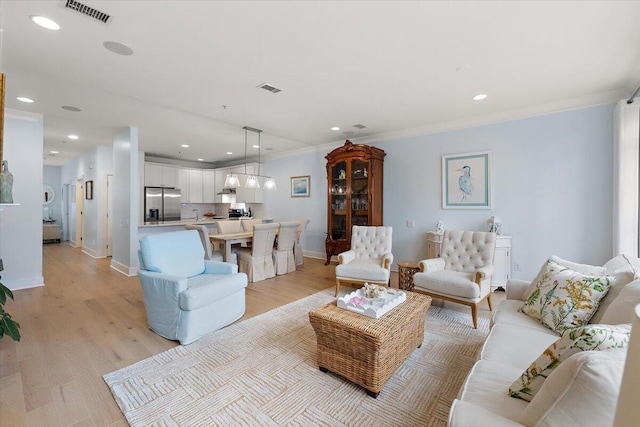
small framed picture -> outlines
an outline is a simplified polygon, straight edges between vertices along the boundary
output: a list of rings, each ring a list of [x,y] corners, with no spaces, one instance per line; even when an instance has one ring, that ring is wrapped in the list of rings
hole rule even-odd
[[[291,197],[310,197],[310,176],[309,175],[305,176],[301,176],[291,177]]]
[[[442,156],[442,209],[491,209],[491,154],[488,150],[480,152],[465,153]]]
[[[85,199],[88,200],[92,200],[93,198],[93,182],[91,179],[90,181],[86,181],[85,186]]]

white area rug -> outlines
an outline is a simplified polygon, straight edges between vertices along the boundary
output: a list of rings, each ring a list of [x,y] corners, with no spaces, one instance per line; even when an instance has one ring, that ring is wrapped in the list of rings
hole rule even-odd
[[[384,387],[377,399],[369,397],[364,389],[334,374],[320,372],[316,362],[316,339],[308,318],[309,311],[334,299],[330,289],[218,331],[188,346],[179,346],[104,376],[120,408],[131,426],[435,426],[445,426],[450,406],[473,363],[489,329],[489,319],[479,319],[479,329],[472,329],[470,314],[432,307],[427,312],[424,344],[411,355]]]

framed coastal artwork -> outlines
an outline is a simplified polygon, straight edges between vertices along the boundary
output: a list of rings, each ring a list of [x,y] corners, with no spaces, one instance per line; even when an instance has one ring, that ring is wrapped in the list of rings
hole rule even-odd
[[[291,177],[291,197],[310,197],[310,176],[309,175],[305,176],[301,176]]]
[[[442,156],[442,203],[443,209],[491,209],[491,153],[487,151],[455,154]]]

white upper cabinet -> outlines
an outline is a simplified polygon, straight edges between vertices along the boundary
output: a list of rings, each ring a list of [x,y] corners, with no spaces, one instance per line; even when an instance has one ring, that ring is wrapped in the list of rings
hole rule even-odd
[[[216,172],[213,170],[204,170],[202,176],[202,199],[203,203],[214,203],[216,198]]]
[[[188,172],[189,203],[203,203],[203,170],[198,170],[190,169]]]
[[[181,191],[181,203],[189,203],[189,169],[178,169],[178,187]]]
[[[145,186],[158,187],[178,187],[178,168],[171,166],[167,166],[150,163],[145,163]]]

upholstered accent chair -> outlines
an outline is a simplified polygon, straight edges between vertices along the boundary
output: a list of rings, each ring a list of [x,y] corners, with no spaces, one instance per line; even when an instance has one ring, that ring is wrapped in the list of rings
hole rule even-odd
[[[389,286],[390,266],[393,261],[392,248],[392,227],[376,226],[361,226],[353,225],[352,230],[351,249],[338,255],[339,265],[336,266],[336,298],[339,294],[340,283],[350,283],[361,284],[366,282]]]
[[[276,275],[281,275],[296,271],[296,266],[294,252],[294,245],[299,224],[297,221],[288,221],[286,222],[282,222],[281,221],[277,239],[277,247],[273,249],[273,254],[275,265]]]
[[[477,308],[479,303],[486,299],[492,311],[491,290],[491,281],[494,269],[493,264],[496,237],[496,233],[466,231],[446,230],[443,237],[440,258],[428,259],[420,261],[420,271],[414,275],[414,291],[423,293],[435,298],[466,305],[471,307],[474,328],[477,328]]]
[[[223,261],[223,252],[220,250],[215,250],[209,238],[209,231],[206,225],[198,224],[186,224],[184,229],[190,230],[194,230],[198,231],[201,242],[205,251],[204,256],[204,260]],[[231,257],[227,262],[234,264],[237,264],[237,259],[236,254],[232,252]]]
[[[251,248],[240,248],[237,253],[239,270],[247,274],[249,282],[255,282],[275,277],[275,267],[273,259],[273,249],[278,228],[280,223],[271,223],[267,224],[259,224],[254,226]]]
[[[185,230],[146,236],[140,240],[139,260],[140,266],[138,274],[142,289],[147,318],[151,330],[167,339],[178,340],[184,345],[188,344],[241,318],[245,311],[245,289],[247,285],[247,275],[239,272],[237,265],[221,262],[204,260],[204,251],[197,230]]]
[[[296,240],[294,246],[294,252],[296,265],[304,265],[303,250],[303,246],[304,236],[308,225],[310,221],[309,219],[299,221],[299,224],[296,236]]]

